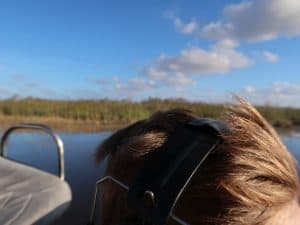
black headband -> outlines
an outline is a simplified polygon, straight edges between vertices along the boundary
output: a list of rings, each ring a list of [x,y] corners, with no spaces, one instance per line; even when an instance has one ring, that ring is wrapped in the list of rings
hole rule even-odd
[[[219,135],[228,132],[226,125],[219,121],[208,119],[198,119],[182,126],[175,130],[170,136],[162,148],[153,153],[148,159],[130,188],[127,197],[127,202],[129,207],[135,210],[137,214],[147,222],[151,224],[162,225],[166,223],[183,192],[195,173],[209,154],[211,153],[222,140]],[[153,204],[145,204],[145,198],[147,195],[151,197]]]

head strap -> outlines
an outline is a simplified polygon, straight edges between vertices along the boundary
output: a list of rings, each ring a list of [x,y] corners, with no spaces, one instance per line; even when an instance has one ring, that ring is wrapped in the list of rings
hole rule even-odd
[[[127,200],[128,206],[135,210],[139,216],[145,220],[148,224],[162,225],[166,223],[167,219],[173,215],[173,210],[187,185],[188,185],[194,175],[208,155],[212,152],[221,141],[220,134],[228,131],[226,125],[216,120],[206,119],[195,120],[176,129],[169,137],[164,145],[150,156],[141,170],[133,184],[129,189]],[[146,201],[147,198],[153,202]]]

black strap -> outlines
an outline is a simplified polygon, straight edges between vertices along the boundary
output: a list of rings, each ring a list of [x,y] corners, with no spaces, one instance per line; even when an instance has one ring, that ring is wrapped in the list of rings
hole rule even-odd
[[[213,120],[202,119],[197,120],[178,128],[170,136],[162,148],[152,154],[143,167],[132,186],[130,188],[127,197],[128,205],[138,213],[141,218],[145,219],[146,222],[157,225],[163,225],[166,221],[173,209],[182,193],[194,174],[211,151],[217,146],[220,141],[218,134],[227,127],[220,122]],[[145,204],[145,194],[148,190],[154,194],[154,205]]]

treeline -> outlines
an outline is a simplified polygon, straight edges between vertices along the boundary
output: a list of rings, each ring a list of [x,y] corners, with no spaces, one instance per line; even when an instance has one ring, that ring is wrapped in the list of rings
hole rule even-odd
[[[180,99],[171,99],[167,100],[157,99],[150,99],[140,102],[134,102],[126,100],[117,101],[105,99],[101,100],[80,100],[76,101],[56,100],[47,100],[31,98],[24,99],[18,99],[0,100],[0,114],[7,116],[20,116],[53,117],[84,121],[96,121],[105,124],[124,124],[133,122],[147,117],[157,110],[165,110],[173,108],[184,108],[189,109],[196,113],[200,117],[207,117],[218,118],[221,114],[223,110],[223,105],[217,104],[210,104],[198,102],[191,102]],[[258,107],[259,110],[273,125],[281,127],[287,127],[295,125],[300,125],[300,109],[292,108],[283,108],[268,106],[261,107]]]

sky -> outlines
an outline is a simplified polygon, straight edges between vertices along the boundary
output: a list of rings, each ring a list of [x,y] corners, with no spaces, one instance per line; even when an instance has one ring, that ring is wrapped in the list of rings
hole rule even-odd
[[[229,102],[233,94],[242,96],[255,104],[263,104],[283,106],[300,107],[300,0],[275,0],[223,1],[219,0],[201,1],[175,0],[129,1],[55,0],[17,1],[11,0],[1,2],[0,14],[0,98],[4,99],[18,96],[19,98],[34,97],[52,99],[128,99],[136,101],[152,98],[183,98],[191,101],[218,102]]]

